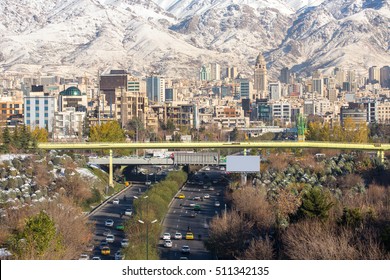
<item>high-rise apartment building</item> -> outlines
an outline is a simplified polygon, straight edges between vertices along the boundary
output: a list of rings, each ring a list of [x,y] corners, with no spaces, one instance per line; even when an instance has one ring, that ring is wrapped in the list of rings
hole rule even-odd
[[[335,67],[333,71],[333,75],[335,76],[336,80],[336,86],[341,87],[343,83],[346,79],[345,78],[345,73],[343,69],[338,67]]]
[[[258,56],[257,56],[254,73],[254,93],[252,99],[256,99],[267,98],[268,93],[267,74],[266,63],[264,58],[261,52],[260,52]]]
[[[290,84],[290,71],[288,67],[285,67],[281,69],[280,75],[280,79],[279,79],[281,83],[288,84]]]
[[[318,78],[313,78],[312,81],[312,90],[313,94],[315,91],[320,97],[324,97],[324,84],[323,79],[321,76]]]
[[[375,66],[373,66],[369,68],[369,82],[372,83],[380,83],[380,71],[379,67]]]
[[[211,78],[211,70],[209,66],[203,65],[200,70],[199,75],[200,82],[201,81],[209,81]]]
[[[28,95],[24,97],[24,123],[34,129],[35,127],[44,128],[48,130],[48,132],[52,132],[54,124],[54,114],[57,110],[56,105],[56,99],[54,95],[45,94],[43,91],[43,86],[32,86],[31,90]]]
[[[150,102],[160,103],[165,102],[165,81],[166,80],[161,77],[152,75],[152,76],[146,78],[146,86],[147,96]]]
[[[380,83],[382,88],[390,88],[390,66],[385,66],[381,68],[380,69]]]
[[[210,79],[214,81],[215,80],[221,80],[221,68],[219,64],[217,63],[212,63],[209,65],[210,71]]]
[[[281,97],[281,83],[279,82],[270,82],[269,85],[269,100],[275,100],[275,101],[280,99]]]

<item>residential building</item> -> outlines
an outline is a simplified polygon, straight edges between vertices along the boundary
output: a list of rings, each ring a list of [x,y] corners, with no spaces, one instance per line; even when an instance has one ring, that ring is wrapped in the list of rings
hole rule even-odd
[[[158,76],[153,75],[146,78],[146,86],[147,96],[149,100],[149,102],[156,103],[161,103],[165,102],[165,79],[159,76]]]
[[[82,136],[83,129],[86,112],[84,111],[77,111],[75,107],[66,107],[63,111],[55,112],[54,117],[54,129],[53,133],[54,135],[54,139],[72,139],[76,138],[80,139]]]
[[[380,75],[380,68],[376,66],[373,66],[369,68],[369,82],[372,83],[379,83],[381,82]]]

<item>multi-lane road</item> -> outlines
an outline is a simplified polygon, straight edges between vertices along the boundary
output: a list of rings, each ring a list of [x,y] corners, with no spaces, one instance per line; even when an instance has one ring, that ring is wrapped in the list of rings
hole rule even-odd
[[[221,179],[224,173],[215,167],[210,170],[200,170],[196,175],[189,179],[189,182],[178,192],[185,195],[185,199],[174,198],[171,204],[163,223],[163,232],[169,232],[172,237],[173,248],[164,248],[162,239],[159,246],[161,255],[161,259],[179,259],[184,256],[181,251],[183,245],[188,245],[190,248],[190,255],[184,255],[190,259],[213,259],[213,257],[206,249],[204,245],[204,241],[208,236],[208,226],[213,216],[219,215],[224,208],[223,196],[226,182]],[[91,258],[94,256],[99,257],[103,260],[111,259],[115,259],[115,254],[121,247],[121,241],[126,238],[123,231],[116,229],[117,225],[123,224],[128,219],[132,217],[124,215],[125,210],[133,207],[133,200],[147,190],[148,187],[142,182],[138,183],[133,183],[132,187],[127,188],[111,198],[104,203],[89,216],[90,222],[95,224],[94,248],[91,254]],[[114,242],[109,244],[110,250],[110,254],[105,256],[101,255],[100,242],[106,239],[107,230],[116,237]],[[192,232],[194,236],[194,240],[185,240],[185,236],[188,231]],[[173,237],[176,232],[180,232],[183,236],[183,240],[175,240]],[[114,220],[113,226],[105,226],[106,220]],[[195,213],[193,204],[198,204],[201,209]],[[120,199],[118,204],[113,203],[114,199]],[[220,206],[215,206],[216,201],[220,202]],[[194,200],[195,196],[201,200]]]
[[[208,260],[214,258],[210,252],[205,249],[204,240],[208,238],[209,228],[209,224],[212,218],[216,215],[220,215],[225,207],[224,199],[223,195],[227,181],[221,180],[224,173],[216,167],[209,170],[201,169],[196,175],[189,179],[189,182],[180,190],[178,194],[184,194],[185,198],[181,199],[177,197],[172,202],[163,223],[163,233],[167,232],[172,235],[172,248],[164,248],[162,239],[159,245],[162,259],[179,259],[186,256],[189,259]],[[188,245],[190,248],[190,254],[182,254],[182,245]],[[194,240],[185,240],[186,232],[193,232]],[[176,232],[180,232],[183,237],[180,241],[173,238]],[[200,211],[194,211],[194,205],[200,205]],[[219,206],[216,206],[216,201],[219,201]]]

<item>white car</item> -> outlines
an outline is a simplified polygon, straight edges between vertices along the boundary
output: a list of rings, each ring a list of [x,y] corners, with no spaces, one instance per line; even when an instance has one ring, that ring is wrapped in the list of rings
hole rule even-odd
[[[164,233],[162,237],[163,240],[168,240],[169,239],[170,241],[171,237],[170,233]]]
[[[129,208],[125,210],[124,214],[127,216],[131,216],[133,212],[132,208]]]
[[[191,207],[193,207],[197,204],[195,202],[191,202],[189,205]]]
[[[106,237],[106,241],[109,243],[113,243],[115,240],[115,236],[112,234],[108,234]]]
[[[120,250],[116,252],[115,255],[115,260],[124,260],[124,256],[121,252]]]
[[[147,186],[150,186],[152,182],[148,180],[148,181],[145,182],[146,187]]]
[[[204,168],[205,171],[210,171],[210,167],[207,166],[205,167]]]
[[[98,256],[94,256],[94,258],[93,256],[91,260],[100,260],[102,259]]]
[[[220,202],[219,201],[215,201],[215,205],[214,203],[215,207],[219,207],[220,206]]]
[[[129,243],[129,239],[123,239],[121,242],[121,247],[128,247]]]
[[[103,235],[106,236],[109,234],[111,234],[111,230],[110,229],[106,229],[103,231]]]
[[[174,239],[178,240],[182,239],[182,234],[180,232],[176,232],[174,236]]]
[[[194,200],[198,200],[196,201],[201,200],[201,197],[200,196],[196,196],[192,199]]]
[[[79,260],[89,260],[89,256],[86,254],[81,254],[79,258]]]
[[[114,223],[115,222],[111,219],[109,219],[105,221],[105,226],[109,227],[113,227]]]
[[[190,252],[190,247],[187,245],[183,245],[182,248],[181,252],[184,254],[189,254]]]
[[[169,248],[173,247],[172,246],[172,241],[169,239],[168,239],[164,241],[164,247]]]
[[[112,203],[115,204],[119,204],[119,198],[114,198],[116,199],[113,199]]]
[[[208,194],[206,194],[202,197],[205,199],[209,199],[210,197],[210,195]]]

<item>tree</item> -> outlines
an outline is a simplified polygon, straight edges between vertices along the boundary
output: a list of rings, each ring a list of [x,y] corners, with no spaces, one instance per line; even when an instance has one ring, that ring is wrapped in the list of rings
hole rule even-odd
[[[329,213],[327,212],[332,208],[333,204],[330,200],[330,196],[328,192],[325,192],[322,188],[318,187],[314,187],[305,192],[302,196],[302,203],[298,210],[298,216],[308,218],[318,218],[323,220],[328,218]]]
[[[308,123],[308,127],[306,137],[307,140],[318,141],[320,141],[321,137],[321,135],[322,123],[319,121],[313,121]]]
[[[235,128],[230,132],[230,141],[237,141],[239,137],[239,133],[237,127],[233,127]]]
[[[47,251],[55,248],[57,242],[58,244],[59,239],[56,235],[56,229],[54,221],[52,220],[46,212],[42,211],[40,213],[32,217],[27,220],[24,229],[19,233],[12,237],[11,244],[11,250],[18,258],[27,259],[41,259]]]
[[[89,137],[91,142],[123,142],[125,139],[125,134],[123,130],[117,121],[111,121],[98,125],[92,126],[90,129],[90,135]]]
[[[49,134],[47,130],[43,128],[35,127],[35,129],[31,132],[32,138],[33,138],[38,142],[47,142],[49,137]]]
[[[144,139],[145,133],[145,128],[141,118],[137,117],[135,117],[129,121],[126,126],[126,128],[128,131],[128,136],[134,140],[139,140]]]

